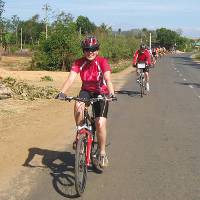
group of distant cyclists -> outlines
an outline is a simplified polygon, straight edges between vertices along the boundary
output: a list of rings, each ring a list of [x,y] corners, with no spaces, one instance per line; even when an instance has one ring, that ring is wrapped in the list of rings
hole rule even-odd
[[[106,152],[106,138],[107,134],[106,129],[107,117],[109,106],[109,99],[115,97],[114,89],[111,78],[111,68],[106,58],[99,56],[99,52],[100,44],[95,36],[88,36],[81,42],[81,47],[83,52],[83,56],[79,59],[75,60],[71,67],[71,70],[59,93],[56,97],[56,99],[64,100],[77,75],[80,74],[82,85],[80,91],[78,95],[81,98],[92,98],[102,96],[107,98],[107,101],[99,101],[92,105],[94,110],[95,115],[95,119],[96,131],[99,148],[97,156],[97,160],[102,168],[108,166],[108,158]],[[146,90],[149,91],[149,69],[152,64],[155,64],[158,57],[165,53],[165,49],[156,48],[148,49],[147,45],[141,44],[139,49],[134,53],[132,65],[137,68],[137,64],[141,62],[145,62],[145,68],[143,69],[145,74]],[[85,103],[81,102],[76,102],[74,108],[74,116],[77,127],[83,123],[83,114],[85,106]],[[76,148],[76,138],[73,144],[73,148]]]

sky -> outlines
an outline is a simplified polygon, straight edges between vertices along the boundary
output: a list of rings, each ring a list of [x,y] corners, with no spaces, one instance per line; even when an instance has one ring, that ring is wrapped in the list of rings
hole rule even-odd
[[[33,15],[38,14],[41,16],[41,20],[45,16],[43,8],[47,3],[56,14],[62,11],[66,13],[71,13],[75,20],[80,15],[88,17],[90,21],[96,24],[97,26],[103,23],[112,27],[113,30],[118,30],[120,27],[122,31],[129,30],[136,28],[145,28],[154,30],[155,29],[163,27],[173,30],[182,29],[182,35],[191,38],[200,38],[200,0],[101,0],[97,1],[85,0],[3,0],[5,4],[3,17],[10,18],[14,15],[18,15],[21,20],[25,20],[30,19]]]

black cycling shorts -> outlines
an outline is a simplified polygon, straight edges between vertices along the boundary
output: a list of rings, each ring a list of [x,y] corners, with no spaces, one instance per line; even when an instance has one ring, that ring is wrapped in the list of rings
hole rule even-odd
[[[103,117],[107,118],[109,104],[108,101],[97,101],[99,102],[94,102],[92,105],[93,110],[94,112],[95,118],[99,117]],[[95,98],[99,96],[100,94],[97,94],[95,93],[83,90],[81,90],[79,94],[79,97],[82,98],[90,99],[91,98]],[[104,97],[104,94],[101,94],[102,97],[103,95]]]
[[[145,74],[145,72],[149,72],[149,66],[147,66],[141,70],[144,72]]]

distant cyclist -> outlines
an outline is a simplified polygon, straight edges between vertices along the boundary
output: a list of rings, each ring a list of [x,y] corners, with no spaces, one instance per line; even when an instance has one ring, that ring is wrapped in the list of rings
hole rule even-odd
[[[146,66],[143,70],[145,75],[146,89],[148,91],[150,91],[149,80],[149,68],[151,65],[151,56],[147,49],[146,48],[145,44],[141,44],[140,47],[135,53],[133,57],[133,66],[136,67],[137,67],[138,62],[139,63],[145,63],[146,65]]]
[[[79,95],[80,98],[94,98],[99,96],[99,95],[103,96],[114,97],[114,92],[113,85],[111,81],[111,68],[106,59],[98,55],[99,51],[100,44],[95,36],[88,36],[82,41],[81,45],[84,55],[73,63],[70,73],[63,85],[61,91],[57,97],[59,99],[63,98],[74,81],[79,72],[82,82],[82,86]],[[93,106],[95,113],[95,120],[99,150],[97,157],[100,167],[104,167],[108,166],[108,160],[105,149],[106,143],[106,126],[108,109],[109,105],[108,101],[101,101],[99,102],[94,102]],[[83,124],[83,115],[85,104],[81,102],[76,102],[74,109],[74,115],[77,126]],[[75,141],[72,145],[76,145]]]
[[[158,54],[156,48],[152,48],[152,64],[155,66],[158,56]]]

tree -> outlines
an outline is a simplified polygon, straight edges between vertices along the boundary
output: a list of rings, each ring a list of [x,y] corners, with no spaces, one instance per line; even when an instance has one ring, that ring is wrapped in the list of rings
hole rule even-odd
[[[66,13],[63,11],[60,12],[60,13],[56,15],[56,19],[53,24],[53,26],[55,26],[59,24],[64,24],[62,25],[66,26],[70,23],[73,22],[73,18],[74,19],[72,15],[70,13]]]
[[[41,33],[44,32],[44,23],[39,22],[39,15],[34,15],[32,18],[26,21],[20,23],[19,25],[23,30],[23,39],[24,43],[30,44],[32,45],[37,44],[38,41]]]
[[[3,18],[2,15],[5,10],[4,11],[5,2],[1,0],[0,1],[0,21],[1,23]]]
[[[38,51],[34,54],[33,61],[34,66],[41,69],[50,70],[60,70],[64,71],[69,70],[69,66],[70,67],[73,60],[81,55],[80,41],[78,35],[76,24],[74,22],[70,22],[67,26],[61,23],[57,23],[52,32],[48,37],[47,39],[44,39],[44,35],[41,35],[40,43]]]
[[[93,33],[95,31],[96,27],[94,23],[90,22],[90,21],[87,17],[81,16],[79,16],[76,21],[77,28],[77,32],[78,30],[82,35],[89,34]]]
[[[2,15],[4,11],[5,2],[1,0],[0,1],[0,39],[1,47],[2,48],[3,34],[3,19]],[[0,61],[1,59],[1,49],[0,50]]]
[[[13,15],[11,18],[11,23],[13,30],[14,33],[15,31],[15,37],[16,39],[15,38],[16,42],[16,46],[18,43],[18,27],[20,22],[20,18],[16,15]]]
[[[160,28],[162,29],[158,29],[156,30],[157,36],[157,40],[160,45],[165,47],[167,48],[171,48],[173,45],[174,47],[174,45],[180,36],[176,32],[165,28]]]

